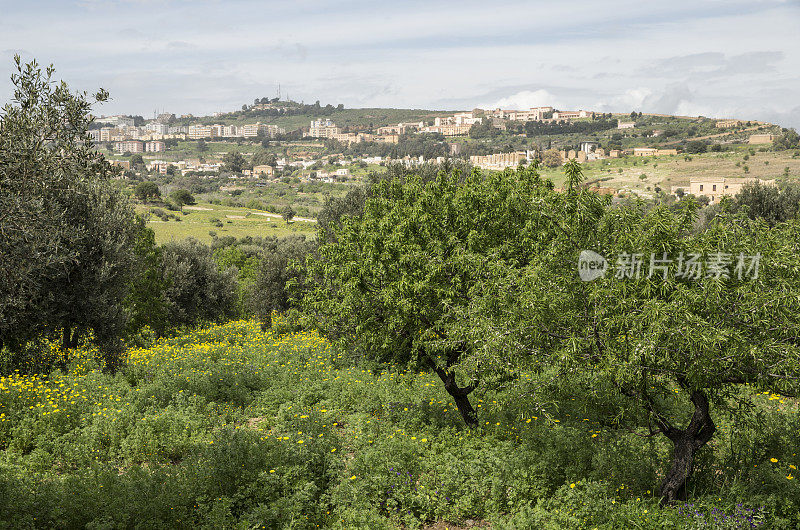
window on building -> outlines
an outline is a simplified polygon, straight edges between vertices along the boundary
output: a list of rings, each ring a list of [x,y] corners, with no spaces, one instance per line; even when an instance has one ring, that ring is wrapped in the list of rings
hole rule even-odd
[[[718,186],[714,185],[712,187],[712,191],[716,191],[716,187]]]
[[[699,187],[699,191],[701,191],[702,193],[703,189],[703,185],[700,185]]]

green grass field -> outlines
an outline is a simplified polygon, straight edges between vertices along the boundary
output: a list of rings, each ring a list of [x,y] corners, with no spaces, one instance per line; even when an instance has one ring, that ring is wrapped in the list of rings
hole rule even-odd
[[[278,215],[246,208],[216,205],[207,203],[198,203],[197,205],[184,207],[184,213],[170,212],[178,216],[182,221],[171,219],[165,222],[153,214],[149,215],[148,226],[154,230],[157,243],[182,240],[190,236],[208,244],[212,240],[211,231],[220,237],[229,236],[240,238],[247,236],[260,237],[273,236],[280,237],[293,234],[304,234],[310,237],[314,237],[317,223],[301,220],[297,220],[287,223]],[[150,207],[138,205],[137,210],[141,213],[150,211]],[[211,219],[217,219],[223,224],[222,228],[215,226]]]

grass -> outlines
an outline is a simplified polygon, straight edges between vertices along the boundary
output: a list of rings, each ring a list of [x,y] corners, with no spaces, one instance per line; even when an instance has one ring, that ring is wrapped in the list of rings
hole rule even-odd
[[[305,234],[314,237],[317,223],[304,221],[285,222],[279,215],[241,207],[224,206],[207,203],[199,203],[194,206],[184,207],[184,213],[170,212],[178,216],[182,221],[171,219],[166,222],[151,214],[147,225],[154,230],[157,244],[182,240],[188,237],[192,237],[209,244],[213,238],[209,233],[214,232],[220,237],[231,236],[238,238],[249,236],[275,236],[280,237],[292,234]],[[140,206],[136,208],[141,212],[148,212],[151,207]],[[218,219],[224,225],[218,228],[211,219]]]
[[[655,488],[670,450],[663,437],[643,438],[602,420],[603,403],[595,407],[587,394],[556,395],[560,406],[546,410],[535,408],[523,373],[519,385],[497,390],[483,385],[471,396],[482,425],[474,431],[466,430],[436,375],[391,365],[355,365],[354,359],[312,331],[292,331],[288,322],[277,317],[272,330],[262,334],[256,322],[238,321],[190,332],[124,353],[125,365],[115,376],[101,371],[91,349],[63,352],[54,347],[44,353],[65,359],[69,369],[48,374],[13,374],[0,379],[0,490],[7,502],[0,504],[0,519],[21,527],[111,527],[354,528],[439,528],[476,522],[498,528],[721,528],[715,518],[734,523],[767,522],[774,528],[794,528],[799,523],[800,489],[795,479],[798,414],[797,401],[774,395],[751,395],[758,412],[757,424],[734,423],[720,409],[715,417],[719,430],[710,447],[699,454],[688,505],[659,509]]]

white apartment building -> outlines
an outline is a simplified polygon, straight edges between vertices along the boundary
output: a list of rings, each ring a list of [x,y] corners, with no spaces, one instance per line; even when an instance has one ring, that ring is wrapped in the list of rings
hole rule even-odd
[[[162,134],[168,134],[170,128],[166,124],[158,122],[152,122],[145,125],[145,130],[153,133]]]
[[[439,127],[452,125],[461,126],[465,125],[470,126],[476,123],[481,123],[483,118],[478,118],[473,116],[472,112],[466,112],[464,113],[458,113],[453,116],[443,117],[436,117],[434,120],[434,127]]]
[[[128,126],[134,126],[134,119],[126,116],[117,115],[115,116],[111,116],[105,117],[95,118],[94,122],[99,123],[106,124],[113,127]]]
[[[577,111],[557,111],[553,112],[552,118],[555,120],[564,120],[582,118],[586,118],[591,117],[592,112],[583,110]]]

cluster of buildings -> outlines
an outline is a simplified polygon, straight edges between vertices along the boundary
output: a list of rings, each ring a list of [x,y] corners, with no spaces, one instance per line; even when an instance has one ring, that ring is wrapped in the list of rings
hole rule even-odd
[[[548,123],[557,122],[568,122],[573,119],[590,118],[594,116],[594,112],[585,110],[569,111],[560,111],[550,107],[533,107],[527,110],[510,110],[498,109],[490,110],[478,109],[468,112],[456,113],[452,116],[440,117],[435,118],[432,125],[423,122],[415,123],[401,123],[379,128],[377,134],[396,134],[400,135],[412,132],[436,133],[451,137],[467,135],[474,124],[482,123],[486,120],[491,120],[492,126],[502,130],[506,129],[505,121],[536,121]]]
[[[512,121],[536,121],[548,123],[553,122],[562,122],[574,119],[589,118],[594,117],[594,112],[585,110],[569,111],[561,111],[557,110],[552,107],[544,106],[546,107],[533,107],[528,110],[509,110],[497,109],[490,111],[484,111],[484,115],[492,118],[505,119]]]
[[[221,163],[202,163],[198,160],[184,160],[173,162],[162,160],[154,160],[146,163],[146,168],[150,171],[156,171],[163,175],[167,173],[167,168],[171,165],[175,167],[177,171],[184,175],[189,172],[194,172],[217,173],[221,170]]]
[[[391,143],[399,143],[399,134],[381,134],[379,129],[379,134],[361,133],[345,133],[329,119],[324,120],[315,120],[311,122],[307,136],[315,138],[332,139],[348,145],[355,143],[368,142]]]
[[[115,116],[95,118],[95,123],[104,125],[103,127],[89,131],[91,139],[96,143],[115,142],[124,142],[134,140],[145,141],[155,141],[169,139],[178,139],[182,140],[191,139],[235,138],[273,137],[285,133],[284,129],[274,125],[258,123],[239,125],[171,125],[167,123],[170,119],[174,119],[174,115],[163,114],[154,120],[142,126],[136,126],[134,119],[126,116]]]
[[[195,125],[176,127],[181,133],[185,132],[187,139],[193,139],[234,138],[253,138],[261,136],[271,138],[285,133],[285,129],[269,124],[263,124],[259,122],[252,124],[246,124],[238,126],[234,125]]]

